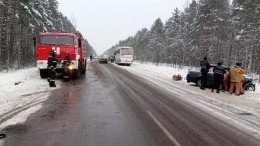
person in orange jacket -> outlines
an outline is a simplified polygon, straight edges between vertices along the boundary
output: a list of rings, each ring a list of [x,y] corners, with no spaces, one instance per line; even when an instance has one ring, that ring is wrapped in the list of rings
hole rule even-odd
[[[235,91],[236,95],[240,95],[240,91],[241,87],[240,89],[241,78],[241,74],[245,74],[244,73],[240,67],[240,63],[236,63],[236,65],[235,65],[231,68],[229,72],[230,82],[230,87],[229,91],[231,95],[234,91],[234,87],[235,89]]]
[[[224,75],[223,82],[222,83],[224,91],[228,91],[229,85],[228,86],[229,82],[229,76],[228,78],[229,72],[227,71]]]

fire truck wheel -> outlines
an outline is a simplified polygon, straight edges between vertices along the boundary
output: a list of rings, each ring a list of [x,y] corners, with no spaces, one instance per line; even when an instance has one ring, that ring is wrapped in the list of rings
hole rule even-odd
[[[43,78],[47,78],[48,76],[48,70],[46,69],[40,69],[40,77]]]

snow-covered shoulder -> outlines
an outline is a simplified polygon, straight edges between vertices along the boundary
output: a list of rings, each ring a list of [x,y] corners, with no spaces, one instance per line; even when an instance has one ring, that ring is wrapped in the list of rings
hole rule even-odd
[[[227,93],[222,92],[218,94],[216,93],[212,93],[210,89],[204,90],[200,90],[195,84],[191,83],[187,83],[186,78],[187,72],[188,74],[189,68],[187,67],[179,68],[178,66],[174,67],[175,66],[170,66],[162,65],[158,66],[153,64],[142,64],[134,62],[131,67],[127,67],[121,66],[130,72],[134,73],[134,74],[143,76],[144,77],[157,84],[165,87],[165,85],[161,85],[163,81],[164,82],[168,84],[172,85],[177,88],[185,91],[199,95],[205,98],[217,100],[218,102],[222,102],[224,104],[231,104],[241,108],[246,108],[250,109],[254,108],[260,111],[260,88],[259,84],[256,84],[256,91],[254,92],[250,91],[250,92],[246,91],[245,94],[239,96],[231,95],[230,94],[226,92]],[[173,75],[176,75],[179,74],[183,77],[181,81],[175,81],[172,79]],[[171,90],[170,87],[169,90]]]
[[[211,92],[211,89],[202,90],[198,87],[191,83],[187,83],[185,77],[188,72],[188,68],[169,67],[165,65],[163,66],[158,66],[151,64],[146,64],[134,63],[129,67],[123,66],[119,66],[132,73],[148,80],[151,82],[151,85],[156,86],[167,92],[171,94],[173,98],[184,101],[188,104],[190,104],[209,113],[211,115],[232,125],[236,124],[235,125],[244,131],[246,131],[249,133],[253,133],[252,135],[258,139],[260,136],[259,129],[260,124],[258,119],[260,118],[260,90],[258,85],[255,92],[245,92],[245,94],[239,96],[231,95],[227,92],[223,92],[219,93]],[[174,81],[172,76],[179,74],[183,77],[181,81]]]
[[[46,79],[41,79],[37,68],[31,68],[27,69],[24,69],[13,72],[4,73],[0,73],[0,92],[1,90],[0,99],[0,106],[1,104],[0,112],[0,130],[6,126],[17,123],[25,121],[27,116],[18,116],[22,118],[17,118],[16,116],[23,114],[29,115],[37,111],[41,106],[42,102],[48,98],[50,91],[59,88],[60,83],[58,80],[56,88],[50,88],[48,83]],[[13,118],[16,121],[12,121]]]

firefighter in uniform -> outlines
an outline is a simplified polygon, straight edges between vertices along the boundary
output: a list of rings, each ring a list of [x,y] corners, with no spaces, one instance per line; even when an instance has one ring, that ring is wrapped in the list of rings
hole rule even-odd
[[[236,63],[236,65],[234,65],[231,69],[229,73],[230,81],[230,87],[229,91],[231,95],[234,91],[234,87],[235,88],[235,92],[237,96],[240,95],[241,89],[240,84],[241,86],[241,77],[242,75],[240,74],[244,74],[244,70],[239,67],[241,66],[240,63]]]
[[[49,86],[52,87],[56,87],[55,81],[56,77],[56,66],[57,64],[55,56],[55,50],[51,50],[50,54],[49,52],[48,61],[48,78]]]

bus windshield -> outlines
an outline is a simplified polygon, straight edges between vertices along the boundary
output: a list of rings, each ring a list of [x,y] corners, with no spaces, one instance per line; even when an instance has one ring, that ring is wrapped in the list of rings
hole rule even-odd
[[[121,51],[121,55],[133,55],[133,49],[131,48],[122,48]]]
[[[51,35],[53,36],[41,36],[40,43],[43,44],[52,44],[67,45],[72,45],[74,44],[74,40],[72,36],[55,36]]]

